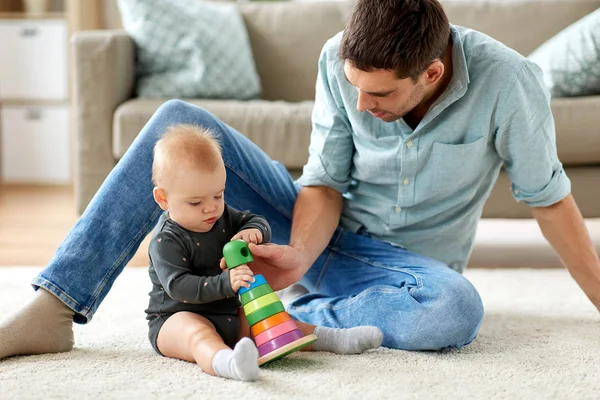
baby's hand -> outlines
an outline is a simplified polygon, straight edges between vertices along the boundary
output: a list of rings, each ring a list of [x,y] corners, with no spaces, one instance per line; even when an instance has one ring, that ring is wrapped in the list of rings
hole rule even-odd
[[[230,270],[230,283],[234,293],[237,293],[242,286],[248,288],[252,282],[254,282],[253,272],[251,270],[245,263],[239,266]]]
[[[245,229],[239,232],[233,236],[231,240],[241,239],[248,243],[260,244],[263,238],[260,230],[255,228],[248,228],[250,229]]]

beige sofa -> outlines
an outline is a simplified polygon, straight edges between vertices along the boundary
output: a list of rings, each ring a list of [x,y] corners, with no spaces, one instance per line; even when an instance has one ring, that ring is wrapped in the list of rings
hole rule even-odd
[[[186,99],[211,111],[254,141],[273,158],[283,162],[293,174],[298,174],[307,159],[318,54],[326,40],[342,29],[353,2],[315,2],[247,3],[239,5],[246,24],[263,89],[261,100],[247,102],[198,99]],[[78,212],[82,212],[109,172],[123,155],[145,123],[164,100],[147,100],[132,97],[134,85],[134,44],[123,30],[79,32],[73,39],[73,103],[76,144],[76,169],[75,188]],[[526,55],[557,32],[600,6],[600,0],[446,0],[443,4],[452,23],[476,29],[486,33]],[[515,202],[511,195],[506,175],[502,174],[485,208],[471,264],[491,266],[559,266],[560,262],[537,229],[527,206]],[[600,95],[582,98],[554,99],[552,105],[556,123],[559,154],[573,185],[573,192],[584,215],[589,218],[600,218]],[[590,226],[600,252],[600,231],[598,221],[590,220]]]

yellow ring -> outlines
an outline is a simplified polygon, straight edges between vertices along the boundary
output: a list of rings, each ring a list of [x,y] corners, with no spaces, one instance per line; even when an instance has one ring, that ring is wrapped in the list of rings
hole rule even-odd
[[[278,296],[273,292],[269,293],[256,299],[244,305],[244,309],[245,315],[249,315],[249,314],[262,308],[268,305],[279,301]]]

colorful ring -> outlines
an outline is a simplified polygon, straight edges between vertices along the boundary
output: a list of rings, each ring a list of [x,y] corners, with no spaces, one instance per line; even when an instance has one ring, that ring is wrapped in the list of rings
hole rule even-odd
[[[292,320],[287,312],[281,312],[256,323],[251,326],[251,332],[253,337],[257,336],[263,332],[269,329],[286,321]]]
[[[298,328],[294,320],[290,320],[285,322],[263,332],[255,337],[255,343],[257,347],[258,347],[265,343],[291,331],[299,329]]]
[[[275,314],[286,310],[280,300],[276,302],[268,305],[246,316],[249,326],[251,326],[258,322],[263,320]]]
[[[240,302],[244,305],[251,301],[260,297],[266,294],[273,292],[272,288],[267,284],[263,284],[240,295]]]
[[[255,281],[251,283],[249,288],[243,287],[239,288],[238,295],[241,295],[252,289],[256,287],[267,283],[264,277],[260,274],[254,276],[255,280]]]
[[[252,301],[244,305],[244,311],[246,315],[248,315],[254,312],[271,304],[279,301],[279,298],[275,292],[271,292]]]
[[[299,330],[294,330],[263,344],[258,347],[259,356],[261,357],[274,351],[299,339],[303,338],[303,333]]]

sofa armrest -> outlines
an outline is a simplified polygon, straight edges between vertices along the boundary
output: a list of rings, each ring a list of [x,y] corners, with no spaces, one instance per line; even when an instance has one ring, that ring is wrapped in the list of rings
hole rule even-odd
[[[75,142],[75,156],[74,181],[77,212],[81,214],[116,163],[112,153],[112,136],[113,116],[115,109],[132,95],[134,83],[134,60],[135,52],[133,40],[122,30],[105,30],[103,31],[85,31],[74,34],[71,42],[73,58],[72,79],[72,117]]]

